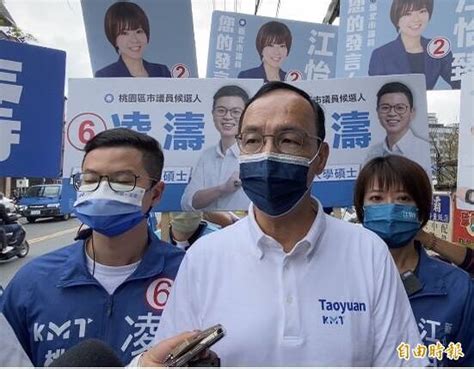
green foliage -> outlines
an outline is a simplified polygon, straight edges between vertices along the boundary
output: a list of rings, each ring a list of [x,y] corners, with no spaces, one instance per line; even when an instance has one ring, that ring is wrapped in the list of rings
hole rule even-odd
[[[4,27],[3,31],[7,34],[7,36],[15,40],[23,43],[27,43],[33,41],[37,41],[37,40],[32,34],[25,32],[17,26],[12,26],[14,27]],[[0,19],[0,26],[2,26],[2,22],[6,22],[2,19]]]
[[[435,190],[452,190],[456,188],[457,176],[458,137],[459,131],[459,127],[455,125],[451,130],[442,132],[441,127],[439,130],[435,129],[430,132],[430,140],[431,145],[434,150],[434,162],[436,169],[435,175],[437,182],[435,186]],[[441,140],[437,139],[441,136],[443,136]]]

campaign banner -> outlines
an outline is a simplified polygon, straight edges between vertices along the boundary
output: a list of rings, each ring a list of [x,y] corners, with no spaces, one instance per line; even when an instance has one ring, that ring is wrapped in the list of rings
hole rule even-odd
[[[444,240],[451,242],[453,237],[453,228],[452,223],[445,223],[438,221],[429,220],[425,226],[424,228],[425,232],[433,233],[437,237]]]
[[[193,26],[191,0],[169,1],[143,0],[127,1],[101,0],[81,0],[83,14],[92,68],[95,77],[162,77],[185,78],[198,76]]]
[[[263,80],[214,79],[164,80],[158,86],[148,79],[124,80],[117,78],[110,84],[100,79],[71,80],[65,143],[64,176],[69,177],[80,170],[84,144],[92,137],[103,130],[118,127],[125,127],[152,135],[163,145],[165,160],[163,176],[167,188],[157,211],[196,210],[247,210],[249,200],[240,186],[238,158],[240,152],[235,142],[238,121],[244,105],[241,88],[250,98],[262,84]],[[431,173],[424,78],[420,75],[401,75],[325,81],[307,81],[293,82],[306,91],[326,110],[326,140],[330,147],[329,160],[322,174],[314,180],[312,191],[326,206],[349,206],[353,204],[352,193],[354,184],[362,165],[373,157],[394,153],[405,156],[420,163],[427,173]],[[227,90],[231,85],[232,95],[212,99],[222,89]],[[202,194],[215,193],[209,198]],[[377,93],[381,99],[377,105]]]
[[[453,220],[453,198],[449,192],[442,193],[438,192],[433,194],[432,207],[430,215],[430,219],[423,229],[427,232],[434,233],[437,237],[451,242],[453,237]]]
[[[207,78],[260,78],[266,80],[282,80],[291,81],[335,78],[337,39],[337,26],[288,20],[244,14],[218,11],[214,11],[212,16],[211,33],[210,37],[207,72]]]
[[[455,205],[454,209],[453,220],[453,237],[452,242],[459,243],[465,245],[474,245],[474,211],[460,209]]]
[[[458,154],[457,185],[456,199],[458,208],[461,209],[474,211],[474,72],[463,75],[462,81],[461,96],[460,119],[459,131]]]
[[[399,0],[341,0],[337,69],[337,78],[349,78],[358,76],[421,73],[425,75],[427,90],[438,89],[459,89],[462,73],[474,70],[474,0],[438,0],[434,1],[416,0],[409,1]]]
[[[238,159],[239,151],[235,142],[235,136],[238,132],[238,120],[248,98],[256,92],[263,82],[259,80],[187,79],[162,79],[160,83],[148,78],[126,79],[121,78],[107,79],[93,78],[95,79],[70,79],[69,84],[69,99],[65,132],[64,163],[63,173],[66,180],[76,173],[81,171],[84,145],[93,137],[104,130],[121,127],[130,129],[153,136],[161,143],[166,163],[161,177],[166,184],[164,195],[155,211],[167,211],[192,210],[194,200],[199,202],[194,206],[202,210],[247,210],[249,202],[238,181]],[[216,189],[215,198],[204,205],[194,198],[196,193],[210,188]],[[226,186],[224,195],[217,190],[219,186]]]
[[[430,216],[430,220],[438,222],[449,223],[450,221],[451,198],[449,194],[433,194],[432,205]]]
[[[62,133],[64,104],[65,63],[66,55],[64,51],[29,45],[22,43],[0,40],[0,176],[23,177],[60,177]]]
[[[322,174],[316,178],[313,187],[313,193],[322,199],[327,206],[352,206],[353,186],[362,166],[373,158],[390,154],[402,155],[420,164],[431,180],[431,165],[427,115],[427,105],[424,79],[422,75],[399,75],[395,76],[384,76],[314,81],[298,81],[293,84],[309,93],[315,101],[322,105],[325,112],[326,141],[329,145],[330,151],[328,162]]]

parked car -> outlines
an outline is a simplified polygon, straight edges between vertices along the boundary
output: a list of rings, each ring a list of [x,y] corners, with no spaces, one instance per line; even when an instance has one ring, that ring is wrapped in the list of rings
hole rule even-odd
[[[35,222],[38,218],[44,218],[53,217],[57,219],[68,220],[70,217],[72,210],[72,202],[62,197],[67,196],[63,193],[65,192],[69,193],[69,191],[63,191],[63,184],[49,184],[47,185],[39,185],[31,186],[19,201],[22,211],[22,215],[26,217],[27,221],[31,223]]]

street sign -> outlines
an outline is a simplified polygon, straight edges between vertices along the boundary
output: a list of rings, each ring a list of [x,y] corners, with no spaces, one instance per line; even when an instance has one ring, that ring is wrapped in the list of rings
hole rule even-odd
[[[19,188],[25,188],[29,187],[29,180],[25,178],[26,179],[17,179],[16,182],[16,187]]]

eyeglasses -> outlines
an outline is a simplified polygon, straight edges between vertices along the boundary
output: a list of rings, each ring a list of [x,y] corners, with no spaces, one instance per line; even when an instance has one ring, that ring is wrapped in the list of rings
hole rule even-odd
[[[214,114],[219,117],[223,117],[228,113],[226,112],[230,112],[230,115],[234,118],[239,119],[243,111],[242,109],[238,108],[234,108],[228,109],[224,107],[220,106],[219,107],[215,107],[213,111]]]
[[[152,184],[158,182],[158,179],[144,176],[140,176],[126,172],[121,172],[110,175],[101,175],[94,173],[77,173],[72,176],[73,185],[76,191],[87,192],[93,192],[98,189],[103,178],[105,178],[110,188],[116,192],[129,192],[135,189],[138,178],[147,178],[152,180]]]
[[[273,137],[273,144],[280,153],[292,155],[300,155],[304,153],[304,145],[308,138],[318,140],[319,144],[322,142],[321,138],[309,135],[305,132],[293,130],[287,130],[276,133],[275,135],[269,134],[264,135],[258,132],[243,132],[235,136],[236,137],[238,145],[242,153],[247,154],[253,154],[261,152],[261,151],[264,146],[266,137]]]
[[[383,104],[379,105],[377,109],[379,113],[384,114],[389,114],[393,108],[394,112],[400,115],[406,113],[409,107],[405,104],[398,104],[393,105],[387,104]]]

